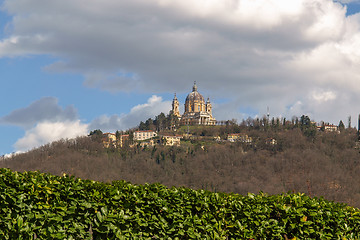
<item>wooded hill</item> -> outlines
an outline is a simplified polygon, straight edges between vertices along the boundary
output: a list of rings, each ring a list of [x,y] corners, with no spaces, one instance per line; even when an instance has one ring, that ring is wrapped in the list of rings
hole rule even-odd
[[[329,132],[318,132],[311,127],[300,123],[296,126],[279,124],[280,125],[244,125],[232,123],[221,126],[207,127],[189,127],[189,131],[199,139],[183,140],[180,147],[155,146],[150,148],[140,148],[104,149],[101,143],[92,137],[84,137],[68,140],[63,140],[51,143],[23,154],[16,155],[0,161],[0,167],[20,171],[31,171],[36,170],[57,175],[65,173],[84,179],[89,179],[107,182],[115,180],[124,180],[138,184],[159,182],[167,186],[184,186],[196,189],[202,189],[219,192],[232,192],[246,195],[248,192],[257,193],[261,191],[271,194],[277,194],[285,192],[300,192],[305,193],[309,196],[323,196],[329,200],[346,203],[355,207],[360,207],[360,155],[357,146],[358,138],[356,130],[352,128],[342,129],[341,133]],[[216,142],[212,137],[218,134],[224,136],[228,133],[243,132],[254,139],[252,144],[237,142]],[[276,138],[277,144],[266,144],[269,138]]]

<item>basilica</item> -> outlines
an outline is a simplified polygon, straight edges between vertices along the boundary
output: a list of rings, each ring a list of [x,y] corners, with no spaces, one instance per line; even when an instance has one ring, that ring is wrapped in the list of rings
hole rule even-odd
[[[172,112],[175,116],[179,118],[181,125],[215,125],[216,121],[212,114],[212,106],[209,99],[209,97],[205,103],[204,97],[197,91],[196,81],[193,86],[192,92],[188,94],[185,103],[185,111],[183,115],[180,115],[179,106],[179,102],[175,94],[172,104]]]

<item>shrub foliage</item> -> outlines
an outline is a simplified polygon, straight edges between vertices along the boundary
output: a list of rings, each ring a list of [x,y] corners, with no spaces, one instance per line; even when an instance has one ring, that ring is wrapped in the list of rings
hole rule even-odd
[[[124,181],[115,181],[110,184],[76,178],[65,175],[61,177],[37,172],[18,173],[7,169],[0,169],[0,234],[3,239],[158,239],[296,239],[360,239],[360,210],[343,204],[330,202],[322,198],[312,198],[302,194],[291,194],[269,195],[261,193],[257,195],[251,194],[245,196],[184,188],[168,188],[159,184],[133,185]]]

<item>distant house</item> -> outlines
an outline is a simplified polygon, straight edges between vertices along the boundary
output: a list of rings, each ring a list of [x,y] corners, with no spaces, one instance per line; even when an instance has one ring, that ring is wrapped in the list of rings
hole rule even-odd
[[[331,132],[335,132],[340,133],[339,127],[337,125],[329,124],[324,124],[320,126],[317,126],[317,129],[320,131]]]
[[[324,131],[329,132],[340,132],[338,128],[338,126],[330,124],[326,124],[328,125],[324,125]]]
[[[117,137],[116,134],[112,133],[104,133],[103,135],[102,142],[104,147],[106,148],[113,147],[115,148],[119,147],[121,148],[125,146],[126,141],[130,140],[129,139],[129,135],[121,135]]]
[[[250,137],[246,134],[242,133],[231,133],[233,134],[228,134],[227,139],[228,141],[233,142],[240,141],[238,142],[248,143],[252,143],[252,138]]]
[[[118,144],[121,148],[124,146],[125,146],[126,141],[130,140],[129,139],[129,135],[120,135],[118,139],[117,138]]]
[[[116,135],[113,133],[104,133],[103,136],[102,141],[103,145],[105,148],[109,148],[110,146],[115,147],[116,147]]]
[[[151,130],[145,130],[141,131],[135,131],[133,135],[133,139],[137,141],[140,141],[150,139],[157,136],[157,133]]]
[[[163,144],[167,146],[180,146],[180,141],[182,137],[181,135],[177,135],[173,136],[169,135],[162,135],[160,136],[163,141]]]

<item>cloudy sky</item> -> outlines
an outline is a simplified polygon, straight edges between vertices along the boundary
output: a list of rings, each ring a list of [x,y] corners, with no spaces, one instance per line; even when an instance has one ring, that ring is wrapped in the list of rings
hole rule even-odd
[[[162,112],[169,113],[174,92],[182,103],[196,80],[199,92],[212,100],[214,116],[219,120],[236,118],[240,121],[244,118],[264,115],[268,106],[272,117],[287,117],[307,115],[314,120],[338,124],[340,120],[346,122],[349,115],[355,127],[360,109],[360,46],[360,1],[348,0],[191,0],[0,0],[0,81],[1,85],[0,102],[0,155],[29,149],[60,138],[71,138],[99,128],[105,131],[123,130],[136,126],[139,122]]]

